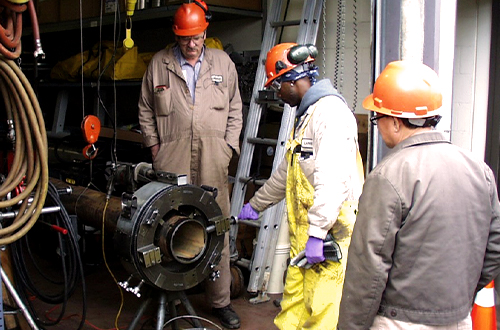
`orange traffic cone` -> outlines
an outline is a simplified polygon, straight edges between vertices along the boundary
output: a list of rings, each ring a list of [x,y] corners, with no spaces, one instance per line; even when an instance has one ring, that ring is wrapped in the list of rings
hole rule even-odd
[[[492,281],[477,293],[475,299],[474,305],[471,314],[473,330],[497,330],[496,320],[495,297],[494,286],[494,282]]]

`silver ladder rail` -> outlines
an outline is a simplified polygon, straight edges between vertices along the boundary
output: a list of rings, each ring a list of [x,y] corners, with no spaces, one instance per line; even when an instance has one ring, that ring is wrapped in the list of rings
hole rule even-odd
[[[237,216],[243,206],[246,189],[246,184],[250,179],[249,174],[255,147],[257,143],[269,144],[269,139],[263,139],[257,138],[259,123],[261,118],[263,105],[257,101],[266,79],[265,64],[267,53],[275,44],[277,33],[277,28],[292,25],[299,25],[297,44],[305,44],[310,43],[315,44],[324,0],[304,0],[301,20],[279,22],[282,10],[282,0],[275,0],[271,5],[265,28],[261,49],[244,136],[240,157],[231,199],[231,216]],[[240,222],[260,227],[257,243],[252,256],[252,261],[248,263],[237,259],[236,239],[238,230],[237,224],[231,226],[230,235],[231,258],[238,265],[249,267],[251,272],[247,292],[258,293],[257,297],[250,300],[253,304],[270,300],[267,294],[267,289],[274,259],[274,253],[278,237],[280,224],[286,209],[284,199],[277,204],[262,212],[257,223],[253,221],[240,221]],[[295,109],[285,104],[282,115],[280,128],[276,144],[276,149],[273,161],[272,172],[276,169],[285,156],[285,143],[289,138],[295,119]]]

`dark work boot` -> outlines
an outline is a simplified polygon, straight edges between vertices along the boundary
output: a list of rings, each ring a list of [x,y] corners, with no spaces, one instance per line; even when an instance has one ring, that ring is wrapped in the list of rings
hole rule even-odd
[[[236,329],[240,328],[240,321],[239,317],[236,313],[232,308],[230,304],[225,307],[221,308],[212,308],[212,314],[218,318],[222,325],[223,326],[229,329]]]

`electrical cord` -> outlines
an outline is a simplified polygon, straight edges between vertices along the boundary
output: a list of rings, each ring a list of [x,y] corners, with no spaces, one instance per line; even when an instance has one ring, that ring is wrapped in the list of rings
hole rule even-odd
[[[114,77],[114,72],[117,49],[117,40],[121,40],[121,25],[120,6],[119,2],[116,2],[115,11],[114,13],[115,17],[113,37],[113,52],[110,59],[101,70],[101,63],[99,60],[98,67],[99,75],[97,81],[97,96],[100,107],[101,106],[111,123],[113,128],[113,136],[111,146],[111,153],[112,173],[107,184],[107,198],[109,199],[113,190],[115,169],[118,162],[117,157],[117,129],[116,124],[117,120],[116,116],[117,112],[116,106],[117,102],[116,97],[116,80],[113,78],[114,115],[112,116],[105,105],[101,96],[101,81],[104,74],[112,64],[113,76]],[[102,42],[101,36],[102,32],[100,29],[99,46]],[[102,7],[101,10],[101,15],[100,17],[101,23],[100,25],[102,29]],[[100,45],[99,50],[99,58],[101,58],[101,52],[102,48]],[[116,28],[118,24],[118,29]]]
[[[177,320],[182,319],[189,319],[189,318],[201,320],[206,322],[216,327],[217,329],[222,330],[222,328],[213,322],[205,318],[193,315],[180,315],[182,316],[173,317],[163,324],[163,328],[167,325]]]
[[[290,0],[287,0],[287,1],[284,12],[284,16],[283,21],[286,21],[287,15],[288,17],[288,13],[290,2]],[[281,43],[282,38],[284,31],[283,27],[282,26],[280,33],[277,43],[277,44]]]
[[[118,164],[116,147],[117,141],[117,129],[116,124],[117,120],[116,116],[117,112],[116,106],[117,102],[116,97],[116,84],[114,71],[117,49],[117,40],[120,40],[121,28],[120,6],[118,1],[116,2],[115,13],[115,20],[113,38],[114,36],[113,45],[114,45],[112,57],[101,70],[99,60],[99,74],[97,82],[97,94],[99,103],[102,107],[110,120],[113,128],[113,135],[111,151],[111,155],[112,171],[107,183],[106,202],[103,210],[102,219],[101,237],[102,247],[102,254],[104,263],[108,272],[117,286],[121,297],[120,304],[117,314],[115,317],[115,328],[119,330],[118,322],[124,305],[124,298],[123,291],[111,269],[108,264],[105,251],[105,216],[111,195],[114,189],[114,184],[116,172],[116,164]],[[114,117],[112,117],[105,105],[101,97],[101,88],[100,84],[103,76],[111,64],[114,66],[112,68],[113,72],[113,93],[115,110],[114,108]],[[101,28],[102,26],[102,14],[103,10],[101,10]],[[100,33],[100,44],[102,43],[101,36],[101,30]],[[117,23],[118,21],[118,30],[116,30]],[[101,52],[101,47],[98,48]]]
[[[6,110],[11,121],[9,125],[13,126],[14,159],[10,170],[5,180],[0,187],[0,209],[9,208],[19,205],[15,219],[11,222],[2,224],[0,231],[0,245],[7,245],[17,240],[26,234],[33,226],[41,213],[46,198],[48,186],[48,170],[47,139],[44,120],[37,98],[30,84],[25,76],[13,61],[0,56],[0,89],[2,93]],[[22,180],[26,181],[26,186],[23,191],[10,199],[6,199]],[[29,203],[31,195],[34,199]]]
[[[22,16],[23,12],[28,11],[30,16],[35,49],[34,54],[36,60],[38,57],[45,58],[45,55],[42,49],[38,23],[38,19],[36,13],[36,9],[34,3],[35,0],[26,0],[22,3],[6,0],[0,0],[0,52],[6,59],[15,60],[21,55],[21,40],[23,23]]]
[[[63,242],[60,234],[58,237],[59,245],[58,247],[61,258],[61,263],[63,275],[63,281],[56,281],[50,275],[46,275],[44,271],[35,258],[28,240],[29,235],[25,235],[21,240],[14,242],[12,246],[14,252],[12,257],[18,271],[19,278],[23,284],[29,291],[33,293],[42,301],[52,304],[56,304],[64,302],[68,295],[72,294],[74,290],[77,278],[76,273],[76,255],[71,246],[67,246],[67,242]],[[66,293],[46,294],[39,290],[31,279],[34,270],[29,271],[26,264],[25,256],[28,256],[34,268],[43,279],[53,284],[58,285],[64,284],[65,290],[68,286],[71,289]],[[62,221],[65,224],[61,224],[60,216],[56,216],[55,220],[45,220],[53,215],[44,215],[40,218],[45,223],[55,223],[62,228],[66,228],[71,224],[69,218]],[[49,181],[49,197],[46,201],[46,205],[63,207],[57,202],[52,193],[53,187]],[[69,267],[70,273],[66,272]],[[68,254],[68,258],[64,257]]]
[[[81,260],[77,234],[72,223],[71,219],[59,198],[57,190],[53,184],[49,182],[49,184],[47,204],[52,204],[59,207],[60,211],[57,213],[46,215],[59,226],[67,230],[67,235],[58,234],[58,249],[60,257],[63,280],[58,282],[53,280],[50,276],[45,274],[43,270],[38,264],[31,250],[27,234],[23,240],[16,241],[12,246],[13,250],[13,263],[15,266],[17,284],[22,288],[21,293],[27,305],[39,324],[46,326],[50,326],[58,324],[63,318],[65,313],[68,300],[74,293],[80,281],[82,289],[82,317],[78,329],[81,329],[85,323],[87,306],[86,289],[83,265]],[[37,314],[36,309],[27,295],[28,292],[44,302],[51,304],[63,304],[58,317],[55,320],[47,321],[42,320]],[[53,284],[62,286],[59,292],[51,293],[42,292],[39,288],[39,281],[35,283],[33,280],[34,275],[32,267],[28,268],[27,261],[31,261],[31,264],[42,278]]]
[[[122,311],[124,304],[124,298],[123,291],[116,278],[114,274],[110,268],[107,262],[107,260],[105,252],[105,243],[104,245],[105,239],[105,216],[106,212],[109,202],[109,197],[106,198],[106,203],[103,210],[101,234],[102,234],[101,240],[102,244],[102,254],[104,263],[108,272],[111,276],[119,291],[121,299],[119,309],[115,318],[115,329],[119,330],[118,321]]]
[[[12,60],[16,59],[20,56],[21,52],[22,19],[23,12],[27,9],[27,5],[25,4],[20,5],[6,0],[0,0],[0,5],[3,9],[0,13],[1,17],[0,32],[0,53],[8,59]]]

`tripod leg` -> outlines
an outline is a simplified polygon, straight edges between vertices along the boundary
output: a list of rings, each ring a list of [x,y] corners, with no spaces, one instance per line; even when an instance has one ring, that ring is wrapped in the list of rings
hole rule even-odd
[[[33,330],[37,330],[39,329],[30,314],[26,307],[23,303],[10,281],[3,268],[0,267],[1,275],[1,277],[7,289],[13,298],[27,321]]]
[[[159,304],[157,314],[157,326],[156,330],[162,330],[165,323],[166,304],[167,300],[167,295],[165,292],[161,292],[159,298]]]
[[[196,316],[196,311],[195,313],[194,309],[190,303],[184,291],[181,291],[177,294],[179,294],[179,298],[184,306],[185,306],[186,310],[187,311],[189,315],[193,315]],[[202,328],[202,326],[201,322],[197,319],[193,319],[193,323],[196,327],[201,328]]]
[[[144,301],[143,301],[138,310],[134,318],[127,328],[127,330],[134,330],[143,314],[150,303],[152,299],[151,297],[147,297],[149,298]]]
[[[170,315],[170,320],[176,317],[177,317],[177,312],[175,302],[175,295],[169,294],[168,295],[168,304]],[[172,321],[172,330],[178,330],[178,324],[176,320]]]

